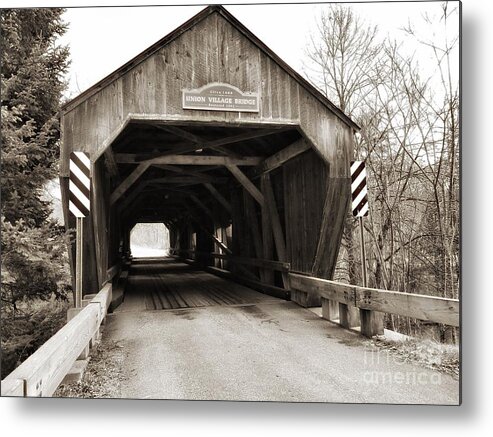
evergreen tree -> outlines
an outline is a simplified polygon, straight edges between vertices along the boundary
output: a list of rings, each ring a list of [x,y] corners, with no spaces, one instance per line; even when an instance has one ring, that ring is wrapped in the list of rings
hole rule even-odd
[[[48,180],[54,177],[59,150],[58,144],[59,136],[57,113],[64,86],[63,75],[68,67],[68,48],[55,45],[57,38],[65,32],[66,28],[61,19],[62,9],[7,9],[1,11],[1,102],[2,156],[2,215],[12,224],[21,219],[31,226],[38,226],[44,222],[49,214],[48,204],[40,200],[41,189]]]
[[[44,185],[56,175],[59,152],[59,134],[58,112],[64,86],[63,76],[68,66],[68,48],[57,45],[57,40],[67,29],[61,18],[64,9],[3,9],[0,16],[1,90],[1,135],[2,139],[1,172],[2,181],[1,186],[2,211],[1,216],[2,340],[2,377],[47,339],[57,327],[56,322],[59,318],[49,314],[54,305],[40,305],[40,301],[50,301],[66,297],[69,285],[65,237],[62,229],[49,219],[51,205],[41,198]]]

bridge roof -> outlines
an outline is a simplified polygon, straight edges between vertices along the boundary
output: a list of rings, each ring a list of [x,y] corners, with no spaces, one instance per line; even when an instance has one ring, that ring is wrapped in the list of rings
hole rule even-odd
[[[177,28],[155,43],[113,72],[62,106],[62,111],[66,113],[103,89],[147,59],[162,48],[204,19],[214,13],[218,13],[264,53],[276,63],[308,92],[315,97],[318,101],[341,119],[345,123],[354,129],[359,130],[360,128],[355,122],[316,88],[305,79],[285,62],[237,19],[221,5],[210,5]]]

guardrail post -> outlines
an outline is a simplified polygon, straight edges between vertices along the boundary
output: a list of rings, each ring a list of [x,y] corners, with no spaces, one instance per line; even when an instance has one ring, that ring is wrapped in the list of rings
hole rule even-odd
[[[359,321],[359,313],[357,308],[353,306],[343,303],[339,303],[339,315],[340,325],[347,329],[353,328],[359,326],[360,322]]]
[[[323,298],[321,299],[322,303],[322,317],[327,320],[331,321],[335,321],[339,319],[339,307],[338,302],[329,299]]]
[[[384,314],[379,312],[364,309],[360,309],[361,330],[361,334],[367,337],[372,337],[376,335],[383,335],[384,333],[383,318]]]
[[[376,335],[384,335],[384,313],[372,310],[360,308],[361,330],[362,335],[370,338]],[[361,304],[366,305],[370,305],[372,302],[372,292],[369,290],[363,290],[365,291],[357,290],[355,298],[358,306]]]

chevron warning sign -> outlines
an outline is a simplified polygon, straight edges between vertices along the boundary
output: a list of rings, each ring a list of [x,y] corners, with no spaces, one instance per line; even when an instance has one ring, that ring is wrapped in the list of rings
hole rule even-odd
[[[352,208],[353,216],[358,217],[363,217],[368,215],[369,206],[368,201],[368,197],[365,162],[363,161],[351,161],[351,182],[352,204]]]
[[[69,209],[77,218],[86,217],[90,212],[91,182],[91,165],[89,157],[85,152],[73,152],[70,154],[69,177]]]

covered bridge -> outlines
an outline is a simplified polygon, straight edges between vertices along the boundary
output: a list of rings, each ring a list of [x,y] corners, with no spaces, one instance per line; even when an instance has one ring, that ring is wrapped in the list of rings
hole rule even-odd
[[[311,304],[306,293],[290,291],[286,279],[286,269],[324,278],[332,278],[343,229],[343,219],[349,204],[349,165],[353,152],[353,135],[358,126],[316,89],[285,63],[222,6],[210,6],[64,106],[62,113],[61,183],[66,227],[75,228],[75,220],[68,208],[69,155],[73,150],[89,153],[92,167],[91,213],[84,228],[84,294],[96,293],[121,267],[129,253],[130,232],[137,222],[163,222],[169,230],[171,245],[176,255],[193,259],[217,273],[228,271],[235,279],[261,291],[291,299],[305,306]]]

